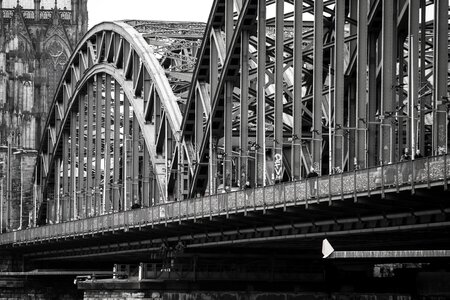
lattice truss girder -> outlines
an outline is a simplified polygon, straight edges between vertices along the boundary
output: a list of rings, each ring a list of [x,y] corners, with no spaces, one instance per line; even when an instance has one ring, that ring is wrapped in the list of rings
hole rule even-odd
[[[190,173],[189,192],[185,197],[242,187],[244,183],[259,186],[285,180],[294,180],[306,175],[313,165],[319,174],[362,167],[398,160],[404,147],[428,153],[447,149],[448,79],[448,0],[424,1],[366,1],[348,0],[344,1],[218,0],[214,2],[190,90],[182,130],[182,139],[192,159],[185,171]]]
[[[180,135],[182,116],[180,107],[185,103],[195,55],[201,38],[198,34],[187,37],[166,37],[161,33],[154,35],[157,39],[146,37],[126,23],[102,23],[91,30],[78,45],[70,60],[57,90],[43,137],[38,166],[38,184],[42,186],[43,199],[47,207],[47,219],[52,223],[128,209],[136,202],[146,206],[168,199],[168,180],[172,164],[178,152],[185,152]],[[154,30],[164,25],[160,23],[147,24]],[[190,23],[177,24],[182,29]]]

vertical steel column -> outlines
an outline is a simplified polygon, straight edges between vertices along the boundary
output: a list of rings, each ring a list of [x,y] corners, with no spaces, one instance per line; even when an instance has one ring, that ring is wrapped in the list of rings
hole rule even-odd
[[[50,205],[49,212],[51,212],[50,215],[49,221],[51,221],[57,223],[61,222],[60,214],[61,208],[61,160],[60,158],[56,158],[54,176],[55,176],[54,183],[54,199],[50,199],[51,202],[52,200],[52,205]]]
[[[445,104],[442,104],[443,101],[448,101],[447,93],[448,69],[448,0],[435,0],[434,42],[433,55],[434,59],[433,66],[434,103],[433,108],[433,149],[437,155],[439,146],[447,153],[447,108]]]
[[[69,192],[69,157],[70,153],[69,140],[69,132],[63,132],[62,137],[62,153],[64,153],[67,155],[63,155],[62,162],[63,162],[62,179],[62,194],[63,192],[61,211],[60,213],[61,217],[60,221],[64,222],[69,220],[69,215],[70,211],[69,200],[70,197]]]
[[[312,139],[313,150],[312,148],[313,156],[313,164],[319,167],[318,173],[321,174],[321,162],[322,132],[322,106],[323,74],[323,1],[314,1],[314,40],[313,63],[314,68],[313,73],[313,130]]]
[[[101,208],[101,201],[102,197],[101,192],[101,178],[102,172],[101,168],[102,152],[102,111],[103,107],[102,98],[102,87],[103,75],[99,73],[96,77],[96,100],[95,105],[96,109],[95,118],[95,128],[96,132],[95,137],[95,180],[94,189],[95,193],[94,204],[94,214],[98,215],[102,213]]]
[[[303,0],[296,0],[294,6],[294,55],[293,59],[294,77],[293,104],[293,129],[292,140],[293,146],[291,149],[292,152],[291,163],[292,180],[297,180],[301,178],[302,159],[301,155],[302,151],[302,107],[303,109],[302,100],[302,73],[303,63],[302,59],[303,51],[302,53],[303,47],[302,43],[303,41]]]
[[[86,116],[85,109],[86,95],[82,95],[82,96],[78,98],[79,111],[79,115],[78,126],[79,127],[78,134],[79,143],[78,148],[78,198],[77,213],[75,217],[85,218],[85,215],[83,211],[83,207],[85,207],[85,191],[84,182],[85,178],[84,171],[85,162],[84,164],[85,154],[85,130]]]
[[[272,156],[274,164],[273,174],[269,174],[275,182],[282,180],[283,174],[283,108],[284,88],[283,84],[284,64],[284,48],[284,0],[276,0],[276,19],[275,28],[276,32],[275,47],[275,61],[274,72],[275,80],[274,115],[274,130],[273,151]]]
[[[140,139],[139,130],[139,124],[135,113],[133,111],[132,128],[132,153],[131,162],[132,168],[131,172],[132,180],[132,196],[133,202],[138,201],[141,205],[141,200],[139,196],[139,155],[140,157],[139,148],[139,137]],[[168,168],[170,173],[169,166]]]
[[[118,211],[122,208],[120,203],[120,199],[121,191],[123,194],[123,182],[120,182],[120,163],[121,159],[120,152],[123,151],[123,146],[121,150],[121,141],[123,142],[123,139],[121,140],[121,129],[120,125],[122,117],[121,116],[121,109],[120,99],[121,95],[119,83],[116,81],[114,81],[114,138],[113,142],[114,146],[114,150],[113,161],[114,161],[113,168],[113,182],[114,186],[113,201],[113,211]],[[123,166],[123,159],[122,164]]]
[[[408,87],[409,103],[409,114],[411,118],[411,126],[410,130],[411,134],[411,142],[410,146],[413,159],[417,145],[417,111],[419,84],[419,1],[415,0],[409,0],[409,56],[408,54],[409,61]]]
[[[256,153],[256,186],[264,186],[265,184],[266,159],[265,154],[265,95],[266,73],[265,69],[266,61],[266,0],[258,0],[258,12],[257,37],[258,41],[257,56],[257,128],[256,145],[255,149]]]
[[[76,216],[76,192],[77,188],[76,171],[76,166],[77,156],[76,158],[77,150],[77,119],[77,112],[73,110],[70,114],[70,171],[69,194],[69,211],[68,215],[70,220],[73,220]]]
[[[238,177],[241,181],[241,189],[245,183],[248,179],[248,132],[248,113],[249,91],[249,35],[248,31],[244,30],[241,34],[241,51],[240,55],[241,59],[240,86],[240,138],[239,142],[240,154],[240,160]]]
[[[368,122],[367,113],[367,78],[368,48],[367,9],[368,11],[367,1],[358,1],[358,12],[357,35],[357,74],[356,78],[357,92],[356,106],[357,120],[356,119],[357,125],[356,140],[355,147],[357,164],[362,168],[367,167],[367,145],[368,141],[366,140],[367,130],[367,120]]]
[[[335,12],[335,33],[334,62],[335,66],[334,71],[334,99],[335,127],[334,167],[338,167],[343,171],[344,153],[343,148],[344,142],[343,127],[345,126],[344,121],[344,45],[344,36],[345,14],[345,1],[336,1]],[[331,128],[332,120],[332,114],[330,110],[329,115],[329,125]],[[361,77],[361,74],[357,75]],[[330,102],[333,99],[329,99]],[[331,168],[334,166],[328,166]]]
[[[213,134],[214,134],[214,129],[212,126],[212,117],[210,114],[209,123],[209,152],[210,156],[209,165],[209,175],[210,177],[209,182],[210,190],[210,194],[215,194],[217,191],[217,158],[216,139]],[[214,34],[210,34],[210,64],[209,71],[210,75],[209,79],[210,95],[210,99],[214,99],[217,88],[218,80],[218,53],[214,39]]]
[[[92,211],[92,207],[93,177],[92,171],[93,159],[93,137],[94,123],[93,119],[94,115],[94,110],[93,106],[95,101],[94,97],[93,82],[92,78],[87,84],[87,89],[88,93],[87,98],[87,107],[88,105],[87,114],[87,134],[86,149],[87,153],[86,166],[87,179],[86,180],[86,190],[87,198],[86,213],[86,217],[89,217],[93,215]]]
[[[104,206],[107,212],[110,212],[112,207],[111,194],[111,131],[111,91],[111,75],[106,74],[105,81],[105,120],[104,151],[104,184],[103,189],[104,197]]]
[[[424,92],[423,88],[426,86],[427,82],[425,71],[426,57],[425,53],[426,45],[425,38],[426,40],[426,0],[420,0],[420,7],[421,11],[420,16],[420,83],[419,94],[423,94]],[[425,114],[422,112],[425,108],[424,101],[421,96],[418,100],[420,101],[419,108],[420,112],[419,117],[419,128],[418,132],[419,136],[419,148],[422,154],[426,156],[425,149]]]
[[[204,119],[203,105],[202,104],[201,97],[199,89],[196,88],[195,91],[195,116],[194,139],[192,142],[194,143],[195,153],[195,159],[198,163],[199,162],[199,158],[198,156],[204,133],[203,123]]]
[[[232,118],[233,96],[233,83],[227,80],[224,84],[224,150],[223,173],[223,185],[225,189],[228,186],[231,190],[232,170]],[[233,28],[234,24],[233,17],[233,0],[225,0],[225,26],[226,48],[227,56],[230,47],[233,34]]]
[[[231,39],[232,41],[234,23],[233,16],[233,0],[225,0],[225,35],[226,51],[228,51],[231,44]]]
[[[399,61],[398,74],[399,81],[397,85],[393,88],[396,93],[396,97],[393,99],[399,99],[396,102],[397,107],[402,106],[406,97],[403,92],[403,87],[402,83],[405,75],[404,69],[408,67],[409,69],[409,64],[406,64],[407,57],[403,46],[405,42],[407,37],[407,33],[401,33],[398,37],[400,47],[397,48],[398,57]],[[411,141],[410,140],[411,135],[410,132],[411,127],[411,123],[409,118],[399,118],[398,124],[393,124],[394,128],[397,128],[398,133],[397,137],[399,142],[398,143],[398,152],[397,149],[394,149],[394,154],[397,154],[399,158],[403,153],[403,141],[405,137],[406,137],[406,146],[410,148]],[[408,114],[409,117],[409,108],[407,108]],[[411,102],[408,98],[408,103],[412,103]],[[405,135],[404,130],[406,129],[406,136]],[[404,122],[406,123],[406,127],[404,126]],[[394,161],[396,161],[394,156]]]
[[[232,117],[233,95],[233,86],[232,82],[226,81],[224,85],[224,139],[223,137],[224,144],[223,167],[223,183],[224,188],[231,188],[232,172]]]
[[[128,210],[130,206],[130,200],[129,198],[131,186],[131,182],[129,182],[130,166],[129,161],[129,155],[128,155],[130,144],[131,146],[130,139],[130,104],[128,99],[125,93],[123,95],[123,138],[124,136],[123,143],[123,159],[122,157],[123,165],[123,182],[124,186],[123,195],[123,209]],[[156,102],[160,103],[159,99],[155,99],[155,103]],[[158,111],[159,114],[159,108]]]
[[[151,194],[150,175],[151,170],[149,169],[151,168],[150,161],[150,157],[149,153],[145,144],[144,143],[143,156],[143,205],[144,207],[148,207],[152,205],[152,203],[151,199],[153,196],[153,194]]]
[[[368,115],[366,119],[367,134],[367,145],[368,151],[366,155],[367,159],[367,164],[369,167],[378,164],[379,158],[380,153],[377,152],[377,127],[375,124],[376,120],[375,117],[377,109],[377,41],[377,37],[375,33],[371,33],[369,36],[369,50],[368,48],[369,61],[368,76],[369,74],[368,89]]]
[[[204,135],[204,109],[202,100],[203,96],[200,89],[200,83],[195,89],[194,102],[195,100],[195,109],[194,140],[192,141],[194,149],[194,153],[195,157],[191,158],[196,162],[200,162],[200,156],[199,154],[203,139]],[[185,185],[184,179],[189,180],[189,176],[185,176],[184,172],[185,168],[179,164],[178,167],[177,177],[178,197],[180,200],[183,199],[183,195],[184,191],[189,189],[189,183]],[[180,145],[178,145],[178,153],[179,155],[178,160],[180,164],[182,160],[181,154],[183,156],[183,147]],[[210,190],[212,182],[210,178],[209,185]],[[206,101],[206,99],[203,100]]]
[[[396,41],[394,33],[396,32],[396,22],[394,22],[394,5],[396,5],[396,1],[383,1],[382,18],[382,60],[381,105],[380,116],[384,116],[385,113],[392,113],[393,109],[393,104],[395,100],[394,93],[394,85],[396,85],[395,76],[396,61],[395,50],[395,45]],[[381,118],[380,130],[381,134],[381,156],[380,163],[386,163],[393,160],[393,133],[391,119]]]

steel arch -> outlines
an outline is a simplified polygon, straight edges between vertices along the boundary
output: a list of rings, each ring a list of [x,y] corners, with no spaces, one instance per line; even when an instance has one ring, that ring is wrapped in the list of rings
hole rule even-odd
[[[168,173],[180,146],[180,130],[182,119],[180,107],[190,80],[190,74],[195,58],[195,44],[199,42],[200,36],[178,37],[178,46],[163,48],[173,42],[174,37],[169,37],[169,42],[163,43],[164,35],[157,35],[158,41],[148,42],[145,36],[128,24],[120,22],[100,24],[90,30],[78,45],[70,58],[57,89],[49,114],[42,139],[37,170],[38,185],[42,187],[43,199],[48,200],[47,207],[48,220],[56,222],[130,208],[133,201],[137,201],[142,205],[151,205],[156,202],[175,198],[176,187],[172,187],[169,194],[167,181]],[[170,26],[187,26],[188,24],[171,23]]]

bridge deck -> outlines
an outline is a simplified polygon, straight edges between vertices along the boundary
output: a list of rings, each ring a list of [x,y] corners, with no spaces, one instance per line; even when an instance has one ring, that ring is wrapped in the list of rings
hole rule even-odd
[[[26,245],[67,238],[73,238],[100,233],[123,231],[127,231],[132,228],[151,227],[159,225],[180,224],[185,221],[197,221],[203,219],[210,219],[217,216],[224,216],[228,217],[235,214],[246,214],[251,212],[298,206],[308,207],[308,205],[319,203],[331,203],[354,197],[355,202],[361,197],[369,197],[377,195],[383,198],[385,194],[406,191],[413,193],[418,188],[430,188],[434,186],[443,186],[445,190],[450,176],[450,158],[446,155],[413,161],[404,162],[339,174],[322,176],[293,182],[286,182],[275,185],[210,196],[160,204],[155,206],[103,215],[96,217],[5,233],[0,236],[0,243],[2,247]],[[316,196],[314,194],[314,187],[318,187]]]

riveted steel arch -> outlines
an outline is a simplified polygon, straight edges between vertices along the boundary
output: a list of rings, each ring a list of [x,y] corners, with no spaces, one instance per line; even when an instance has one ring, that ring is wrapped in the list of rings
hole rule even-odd
[[[70,58],[56,92],[43,134],[37,170],[37,177],[46,208],[48,221],[58,222],[132,208],[132,204],[148,206],[177,197],[177,186],[169,187],[167,178],[179,150],[183,146],[180,142],[180,129],[182,118],[180,107],[183,95],[189,84],[190,70],[195,54],[195,37],[189,37],[193,43],[177,43],[184,49],[180,50],[173,46],[162,51],[164,36],[158,36],[157,47],[149,42],[144,35],[128,24],[120,22],[100,24],[90,30],[78,45]],[[187,26],[181,23],[170,26]]]

